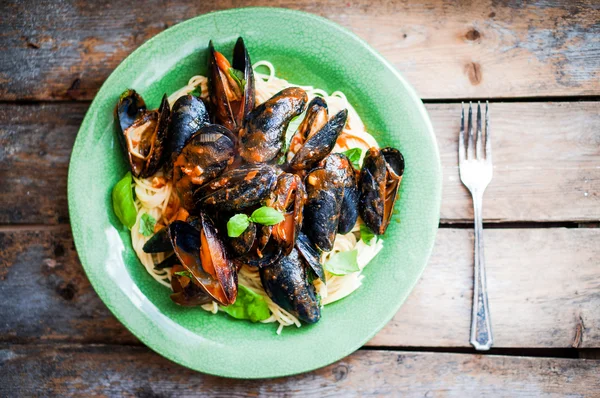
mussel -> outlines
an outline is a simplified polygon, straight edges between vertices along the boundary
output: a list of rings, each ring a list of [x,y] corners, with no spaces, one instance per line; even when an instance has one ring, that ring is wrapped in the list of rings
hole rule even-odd
[[[308,98],[305,91],[297,87],[293,87],[282,90],[271,98],[255,108],[248,116],[246,125],[239,131],[240,145],[240,156],[249,163],[261,163],[270,162],[283,154],[285,133],[290,121],[303,112]]]
[[[209,208],[213,210],[232,211],[238,211],[253,207],[259,204],[268,197],[277,179],[276,170],[273,166],[267,165],[243,165],[236,169],[228,170],[215,179],[201,186],[194,191],[194,201],[197,208]]]
[[[359,179],[360,196],[359,205],[360,216],[365,223],[374,233],[379,235],[384,234],[390,222],[401,181],[404,169],[404,159],[401,153],[396,149],[389,147],[380,149],[374,148],[370,148],[364,160]]]
[[[212,105],[215,122],[221,124],[236,133],[243,125],[246,117],[254,107],[255,99],[254,78],[252,66],[249,55],[241,36],[237,41],[233,53],[233,60],[232,64],[219,52],[215,51],[212,40],[209,44],[209,84],[210,100]]]
[[[346,123],[348,112],[346,109],[339,112],[328,121],[328,112],[326,103],[324,99],[320,97],[316,97],[309,103],[305,118],[292,138],[290,148],[295,154],[288,164],[290,168],[297,171],[311,169],[329,154],[335,145],[337,139]]]
[[[266,292],[272,300],[284,309],[288,311],[303,321],[309,323],[315,323],[320,319],[321,313],[314,287],[308,280],[307,267],[303,259],[299,254],[297,249],[294,248],[289,255],[282,258],[278,261],[268,267],[261,268],[260,271],[261,282]]]
[[[186,270],[182,265],[178,264],[172,267],[171,287],[174,292],[169,296],[173,302],[182,306],[197,306],[210,303],[212,299],[193,277],[188,276]]]
[[[129,163],[132,174],[137,177],[147,177],[153,175],[162,164],[165,146],[168,141],[168,128],[170,116],[170,108],[165,94],[158,110],[148,111],[142,97],[133,90],[126,90],[121,96],[115,110],[120,130],[118,136],[123,150]]]
[[[237,257],[242,256],[249,252],[254,247],[257,236],[257,227],[255,223],[251,223],[246,229],[240,236],[233,238],[229,238],[229,244],[233,254]]]
[[[287,173],[283,173],[278,176],[277,182],[270,198],[266,201],[266,205],[284,213],[284,220],[278,224],[274,225],[272,229],[272,237],[282,249],[283,255],[289,255],[296,241],[297,236],[301,229],[303,220],[303,210],[306,199],[306,193],[303,182],[298,175]]]
[[[330,155],[322,162],[327,169],[336,171],[343,185],[343,197],[341,206],[337,232],[341,234],[345,234],[350,232],[356,223],[359,213],[358,209],[359,205],[359,192],[355,170],[347,156],[345,154],[335,153]]]
[[[312,242],[304,233],[300,232],[296,241],[296,247],[298,251],[305,261],[310,267],[318,279],[325,281],[324,275],[324,271],[323,267],[321,263],[321,259],[320,252]]]
[[[233,163],[235,154],[235,142],[231,132],[221,125],[208,125],[199,129],[189,140],[175,160],[173,166],[173,181],[174,187],[186,209],[194,208],[193,192],[192,187],[195,185],[200,186],[219,176],[227,167]]]
[[[332,249],[338,227],[340,213],[344,192],[344,182],[341,178],[336,167],[334,167],[334,162],[324,162],[324,166],[313,169],[305,178],[305,183],[307,194],[307,200],[304,209],[304,226],[303,231],[320,250],[325,251],[331,251]]]
[[[169,139],[166,148],[166,152],[168,155],[167,165],[169,168],[191,137],[202,128],[206,126],[210,123],[208,111],[203,101],[194,95],[186,95],[177,99],[173,106],[171,114],[171,119],[169,127]]]
[[[169,225],[168,230],[175,254],[184,268],[204,291],[214,300],[223,305],[229,305],[235,302],[237,295],[237,275],[234,265],[229,259],[223,243],[220,239],[212,221],[206,214],[200,213],[200,230],[183,221],[175,221]]]

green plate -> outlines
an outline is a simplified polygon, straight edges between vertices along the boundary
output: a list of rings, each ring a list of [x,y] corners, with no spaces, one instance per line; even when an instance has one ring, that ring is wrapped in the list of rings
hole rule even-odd
[[[441,168],[435,136],[425,109],[415,92],[396,70],[366,43],[345,29],[327,20],[307,13],[275,8],[244,8],[206,14],[179,24],[152,38],[123,61],[105,82],[92,104],[82,124],[72,153],[68,182],[69,209],[74,239],[82,264],[95,290],[116,317],[147,346],[177,363],[202,372],[228,377],[245,378],[277,377],[313,370],[343,358],[363,345],[392,318],[415,285],[427,263],[437,230],[441,197]],[[331,92],[342,89],[380,145],[398,147],[405,156],[406,165],[397,212],[385,236],[384,249],[365,270],[363,286],[350,296],[323,309],[321,321],[312,326],[288,327],[278,337],[275,324],[257,324],[235,320],[224,314],[212,315],[198,308],[181,308],[170,302],[168,289],[155,282],[146,272],[132,250],[129,232],[121,226],[112,210],[110,195],[113,186],[127,170],[115,132],[113,109],[121,92],[131,87],[142,94],[150,108],[157,107],[163,92],[170,93],[186,84],[191,75],[205,74],[208,42],[211,38],[217,47],[230,54],[237,36],[244,36],[253,62],[265,59],[276,65],[278,75],[295,83],[319,87]]]

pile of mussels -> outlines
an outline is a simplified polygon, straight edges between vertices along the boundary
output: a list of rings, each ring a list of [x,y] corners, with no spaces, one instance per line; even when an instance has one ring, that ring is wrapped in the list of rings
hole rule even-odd
[[[186,221],[175,221],[159,231],[144,245],[147,253],[174,252],[159,267],[188,271],[192,278],[179,276],[173,271],[171,299],[180,305],[193,306],[215,301],[224,306],[234,303],[237,295],[237,270],[243,265],[258,268],[264,289],[274,302],[308,324],[320,320],[320,309],[311,280],[324,277],[319,253],[332,250],[336,233],[344,234],[351,231],[359,216],[375,234],[383,234],[389,224],[404,168],[404,161],[400,152],[393,148],[371,148],[366,155],[361,171],[357,171],[345,155],[331,152],[346,122],[348,110],[343,110],[329,118],[326,101],[318,96],[308,103],[306,91],[295,87],[284,89],[265,102],[255,107],[255,85],[250,59],[243,40],[239,38],[234,49],[232,64],[209,43],[209,98],[206,102],[194,95],[182,96],[170,107],[165,94],[158,110],[147,110],[143,99],[133,90],[126,90],[120,98],[115,111],[121,145],[135,177],[150,177],[162,168],[172,181],[182,205],[191,214]],[[229,238],[225,232],[227,220],[235,213],[249,213],[264,204],[284,213],[284,221],[272,226],[251,224],[238,238]],[[290,146],[294,155],[286,163],[285,136],[289,122],[305,111],[306,115],[293,137]]]

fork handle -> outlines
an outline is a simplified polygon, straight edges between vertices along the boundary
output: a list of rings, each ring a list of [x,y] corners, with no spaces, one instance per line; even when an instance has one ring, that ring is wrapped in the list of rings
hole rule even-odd
[[[486,282],[483,234],[482,209],[483,192],[473,192],[474,218],[475,241],[474,256],[474,283],[470,342],[476,350],[489,350],[493,343]]]

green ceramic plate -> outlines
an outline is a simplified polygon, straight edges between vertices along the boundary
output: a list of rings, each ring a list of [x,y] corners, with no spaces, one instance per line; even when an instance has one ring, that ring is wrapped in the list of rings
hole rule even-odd
[[[247,8],[210,13],[179,24],[154,37],[129,56],[109,77],[95,98],[83,122],[74,147],[69,172],[68,191],[70,215],[75,243],[83,266],[97,293],[119,320],[146,345],[167,358],[195,370],[220,376],[244,378],[276,377],[304,372],[327,365],[351,353],[363,345],[392,318],[419,278],[428,261],[438,225],[441,194],[441,169],[436,141],[426,110],[412,88],[390,64],[358,37],[328,20],[306,13],[274,8]],[[121,92],[132,87],[142,94],[151,109],[157,107],[163,92],[170,93],[184,85],[193,74],[205,73],[208,40],[213,39],[217,47],[230,54],[237,36],[244,36],[253,62],[268,59],[276,66],[278,75],[295,83],[316,86],[330,91],[343,90],[379,143],[399,148],[407,161],[396,215],[386,234],[384,249],[365,270],[364,285],[348,298],[324,308],[321,321],[314,326],[288,327],[278,337],[275,324],[256,324],[235,320],[223,314],[214,316],[199,309],[180,308],[170,301],[168,289],[158,284],[148,275],[135,256],[128,231],[123,228],[113,213],[110,198],[111,188],[127,170],[114,130],[113,109]]]

